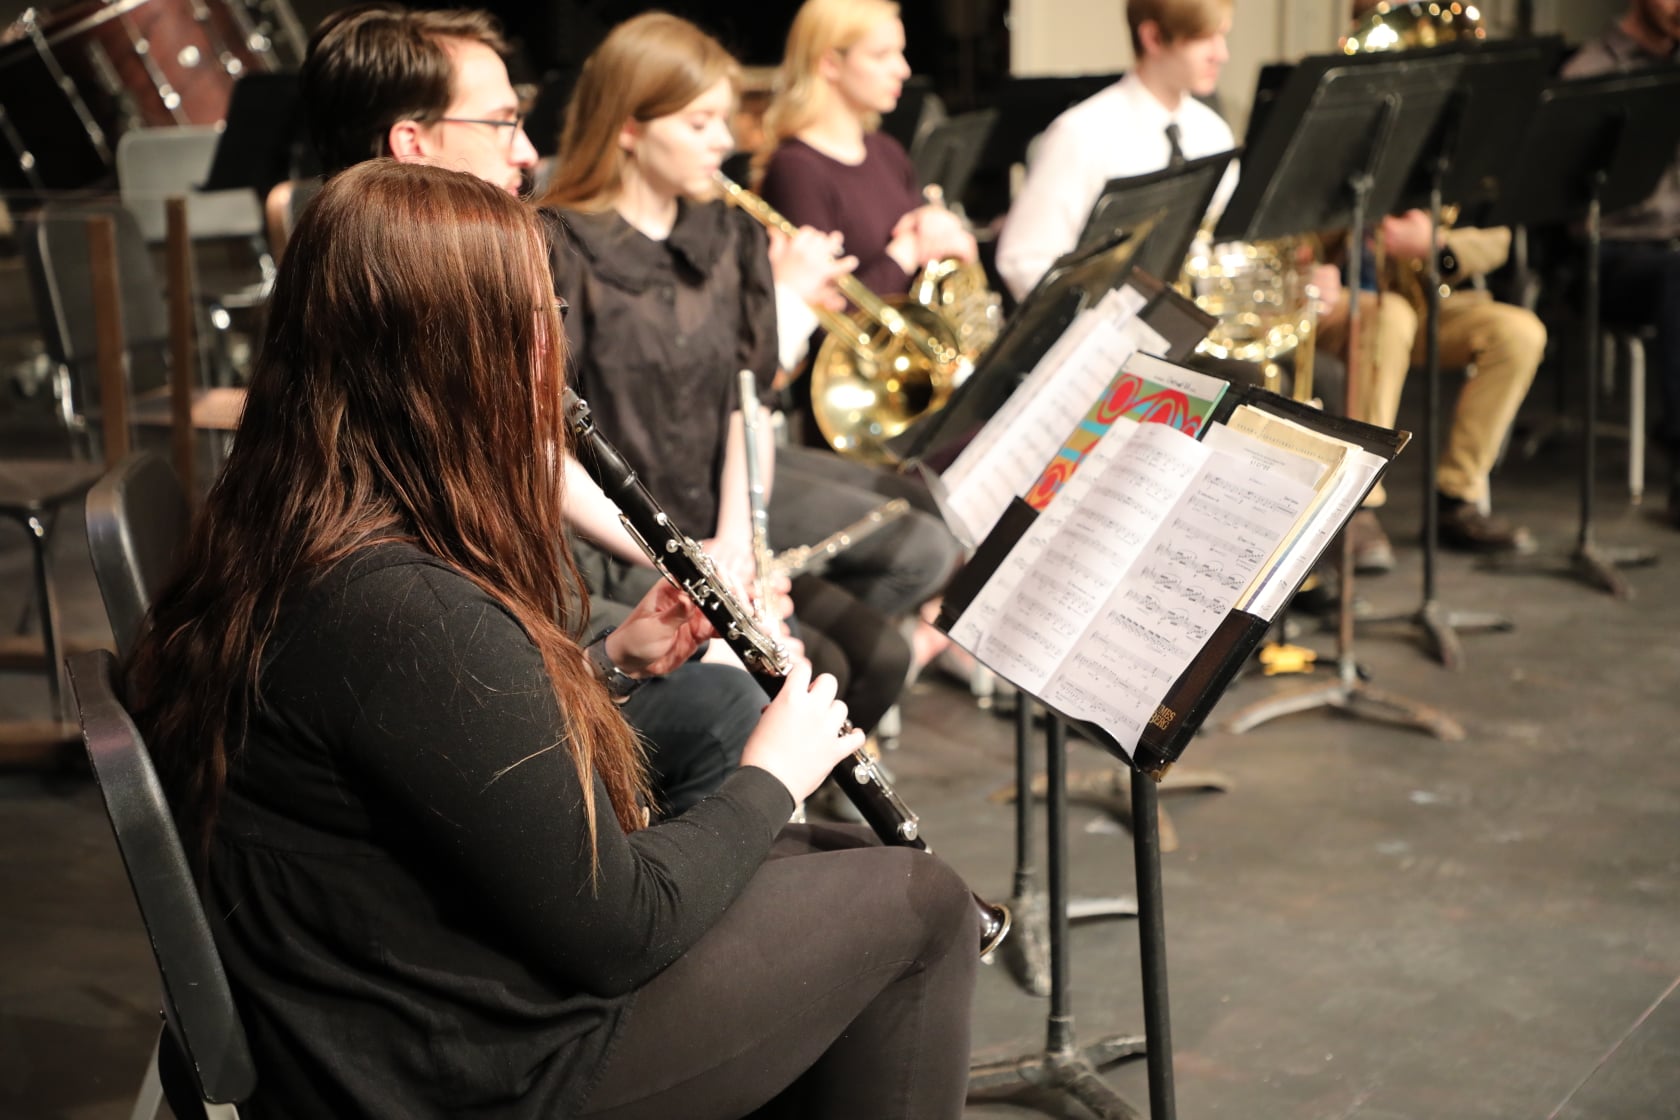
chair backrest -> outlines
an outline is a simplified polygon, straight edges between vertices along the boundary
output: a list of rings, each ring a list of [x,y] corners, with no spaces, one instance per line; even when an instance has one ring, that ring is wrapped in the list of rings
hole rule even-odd
[[[187,200],[188,227],[194,240],[261,236],[264,220],[254,191],[247,189],[202,192],[198,187],[207,177],[222,131],[221,125],[190,125],[186,126],[139,129],[126,132],[118,142],[116,154],[117,179],[123,204],[134,215],[143,238],[150,243],[163,242],[166,232],[165,198],[180,196]]]
[[[83,739],[160,973],[168,1040],[176,1045],[205,1102],[234,1103],[248,1098],[256,1083],[255,1067],[220,958],[164,793],[140,735],[119,698],[115,680],[115,660],[108,651],[97,650],[70,656],[67,665],[81,721]]]
[[[132,652],[147,612],[171,573],[188,528],[190,514],[186,493],[170,465],[152,452],[138,452],[125,457],[91,488],[86,499],[86,528],[93,569],[120,656],[125,658]]]
[[[168,341],[168,320],[163,289],[134,216],[118,204],[54,201],[24,223],[22,243],[36,309],[48,354],[56,361],[75,367],[91,366],[96,354],[93,289],[86,224],[89,217],[110,216],[115,221],[119,278],[125,342],[130,349],[149,346],[161,349]]]
[[[318,178],[284,180],[274,185],[268,193],[263,207],[270,254],[278,261],[283,255],[285,247],[303,211],[322,188],[323,181]]]

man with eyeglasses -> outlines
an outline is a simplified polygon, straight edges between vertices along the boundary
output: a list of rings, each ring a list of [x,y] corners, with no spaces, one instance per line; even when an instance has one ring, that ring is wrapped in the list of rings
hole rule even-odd
[[[391,3],[360,5],[328,16],[315,32],[301,73],[305,115],[327,176],[381,155],[464,171],[518,195],[538,157],[522,126],[520,108],[503,61],[506,45],[492,16],[480,11],[410,11]],[[609,687],[624,694],[622,712],[647,745],[651,779],[662,808],[679,813],[715,789],[738,766],[743,746],[768,698],[746,672],[726,665],[689,663],[662,677],[635,683],[598,660],[599,671]],[[593,627],[623,619],[626,609],[599,599],[592,602]],[[568,481],[568,514],[592,497]]]
[[[523,114],[503,59],[508,49],[492,16],[480,11],[411,11],[392,4],[367,4],[349,8],[325,18],[314,34],[302,73],[306,118],[327,175],[380,155],[468,172],[518,196],[539,156],[523,129]]]

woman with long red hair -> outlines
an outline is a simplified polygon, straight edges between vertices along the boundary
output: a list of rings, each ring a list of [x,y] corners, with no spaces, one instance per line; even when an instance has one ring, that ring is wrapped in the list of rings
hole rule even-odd
[[[738,769],[715,794],[670,820],[649,820],[643,758],[604,680],[657,674],[686,659],[710,631],[677,591],[661,584],[606,638],[584,645],[576,570],[562,540],[562,330],[536,218],[496,187],[456,171],[374,160],[332,178],[299,224],[279,274],[237,444],[195,522],[178,572],[158,603],[129,671],[129,697],[192,851],[259,1071],[253,1116],[718,1118],[755,1115],[939,1117],[960,1113],[976,941],[971,896],[948,867],[918,852],[880,847],[855,829],[783,826],[792,808],[853,748],[833,682],[800,665],[760,720]]]

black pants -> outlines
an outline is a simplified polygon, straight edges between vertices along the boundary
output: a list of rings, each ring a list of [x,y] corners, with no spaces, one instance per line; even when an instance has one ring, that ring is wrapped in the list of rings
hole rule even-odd
[[[751,676],[729,665],[688,663],[662,678],[651,680],[630,697],[621,710],[646,747],[651,782],[662,815],[677,815],[716,790],[738,766],[746,740],[756,726],[768,697]]]
[[[822,572],[823,577],[867,605],[889,616],[911,612],[940,593],[961,560],[961,547],[937,516],[924,511],[934,504],[920,481],[846,460],[831,452],[790,447],[778,449],[776,473],[769,506],[769,536],[775,549],[814,543],[852,523],[891,498],[904,497],[916,508],[834,557]]]
[[[773,1120],[954,1120],[962,1114],[968,1067],[971,1001],[978,958],[978,927],[969,893],[959,877],[935,857],[908,849],[881,847],[860,828],[790,825],[743,893],[718,922],[687,954],[634,995],[605,1068],[580,1115],[596,1120]]]
[[[1673,456],[1680,451],[1680,243],[1604,241],[1601,246],[1601,304],[1603,321],[1609,326],[1652,325],[1656,335],[1651,348],[1648,379],[1661,395],[1662,411],[1657,436]],[[1680,471],[1671,466],[1671,471],[1680,483]]]
[[[854,726],[872,732],[880,717],[897,701],[909,672],[911,650],[893,620],[837,585],[813,576],[801,576],[793,582],[795,614],[808,657],[817,671],[835,675]],[[583,541],[572,547],[595,604],[593,612],[607,618],[627,608],[610,605],[636,603],[660,576],[650,568],[624,563]],[[668,726],[680,737],[683,726],[695,726],[694,721],[679,724],[680,706]],[[642,729],[636,714],[626,710],[633,726]],[[751,708],[755,724],[762,700]]]

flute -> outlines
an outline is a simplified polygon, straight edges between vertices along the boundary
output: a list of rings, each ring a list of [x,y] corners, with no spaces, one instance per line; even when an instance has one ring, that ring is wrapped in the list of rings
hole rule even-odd
[[[746,667],[774,691],[785,678],[791,660],[727,586],[701,546],[675,526],[616,448],[596,430],[587,405],[568,386],[564,404],[574,452],[581,465],[619,509],[622,523],[662,575],[687,594]],[[860,749],[835,767],[830,776],[884,843],[927,851],[917,818],[887,781],[878,764]],[[981,922],[981,954],[990,955],[1007,935],[1012,920],[1008,908],[973,896]]]

